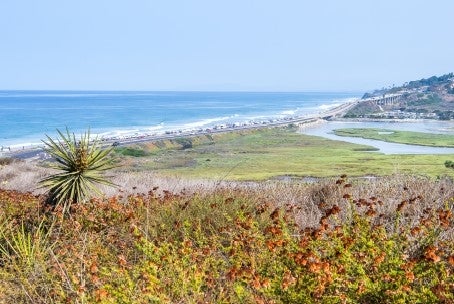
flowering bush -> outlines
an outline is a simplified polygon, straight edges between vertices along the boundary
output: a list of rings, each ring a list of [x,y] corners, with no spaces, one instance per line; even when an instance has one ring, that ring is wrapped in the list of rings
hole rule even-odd
[[[421,189],[402,188],[402,197],[397,204],[391,204],[392,199],[375,197],[362,198],[355,195],[368,185],[348,183],[345,176],[325,186],[323,197],[317,189],[311,196],[317,206],[317,225],[307,225],[299,215],[304,206],[300,203],[283,203],[260,188],[222,189],[207,193],[177,194],[155,188],[148,193],[124,198],[93,199],[87,204],[71,206],[71,217],[64,217],[62,208],[48,209],[40,197],[8,191],[0,191],[0,302],[25,303],[71,302],[108,303],[368,303],[452,303],[454,299],[454,241],[453,197],[440,204],[422,208],[426,203]],[[427,187],[439,187],[435,182],[428,182]]]

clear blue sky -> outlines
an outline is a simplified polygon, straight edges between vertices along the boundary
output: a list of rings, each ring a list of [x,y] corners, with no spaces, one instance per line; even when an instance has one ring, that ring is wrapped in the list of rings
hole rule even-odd
[[[385,0],[375,1],[353,0],[224,0],[73,0],[0,0],[0,89],[77,89],[100,90],[218,90],[291,91],[323,90],[360,91],[400,84],[408,80],[454,72],[454,0]]]

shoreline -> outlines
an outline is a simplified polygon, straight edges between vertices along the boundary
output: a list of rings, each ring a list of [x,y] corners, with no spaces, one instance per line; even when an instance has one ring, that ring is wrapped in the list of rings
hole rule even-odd
[[[102,146],[106,147],[114,145],[118,146],[162,140],[184,137],[191,137],[203,135],[215,134],[232,132],[236,131],[253,130],[272,127],[281,127],[296,124],[299,126],[306,126],[311,125],[316,122],[324,121],[333,117],[343,114],[360,101],[359,99],[353,101],[347,102],[321,112],[302,116],[290,116],[282,118],[278,118],[256,121],[254,120],[240,123],[220,124],[204,128],[188,129],[184,130],[157,132],[150,134],[149,133],[120,136],[106,137],[98,139]],[[44,144],[25,147],[15,149],[10,147],[3,147],[3,151],[0,151],[0,157],[7,157],[19,159],[45,159],[49,158],[44,149]]]
[[[99,139],[101,146],[105,147],[118,146],[125,146],[135,144],[186,137],[194,137],[203,135],[218,134],[239,131],[255,130],[267,128],[288,126],[293,124],[298,126],[301,131],[309,129],[330,121],[343,122],[373,122],[402,123],[435,122],[441,120],[425,119],[384,119],[362,118],[341,118],[342,114],[346,113],[349,109],[361,101],[361,98],[342,104],[318,113],[310,114],[303,116],[293,116],[255,121],[255,120],[238,123],[224,124],[219,124],[202,128],[156,132],[151,134],[147,133],[120,136],[106,137]],[[26,160],[38,159],[42,161],[51,157],[45,152],[44,143],[38,146],[18,148],[0,152],[0,157],[7,157]]]

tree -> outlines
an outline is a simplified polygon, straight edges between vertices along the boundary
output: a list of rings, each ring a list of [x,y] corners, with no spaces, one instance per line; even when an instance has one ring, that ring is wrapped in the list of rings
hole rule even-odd
[[[101,193],[95,184],[115,185],[103,177],[101,173],[114,167],[108,157],[113,148],[103,149],[101,148],[97,139],[90,141],[90,131],[86,132],[80,136],[80,140],[76,140],[74,133],[70,134],[67,128],[65,134],[58,130],[59,139],[54,140],[46,134],[47,141],[43,141],[45,145],[45,149],[56,161],[51,163],[51,167],[61,171],[39,181],[42,187],[48,188],[48,202],[56,206],[63,205],[63,212],[69,211],[70,206],[74,203],[83,203],[91,192]]]

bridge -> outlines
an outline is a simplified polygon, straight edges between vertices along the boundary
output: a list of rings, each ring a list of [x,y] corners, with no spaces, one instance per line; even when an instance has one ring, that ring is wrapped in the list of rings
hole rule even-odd
[[[383,96],[379,96],[363,99],[361,100],[366,102],[368,102],[366,101],[372,102],[377,105],[392,105],[399,101],[403,95],[404,94],[384,94]]]
[[[364,100],[357,99],[357,100],[340,105],[336,107],[323,112],[317,114],[311,115],[308,117],[302,118],[298,118],[291,121],[293,123],[294,123],[300,127],[302,127],[308,123],[316,122],[317,121],[323,119],[323,120],[327,120],[332,119],[336,117],[340,117],[344,115],[349,110],[355,106],[359,103],[363,101]]]

